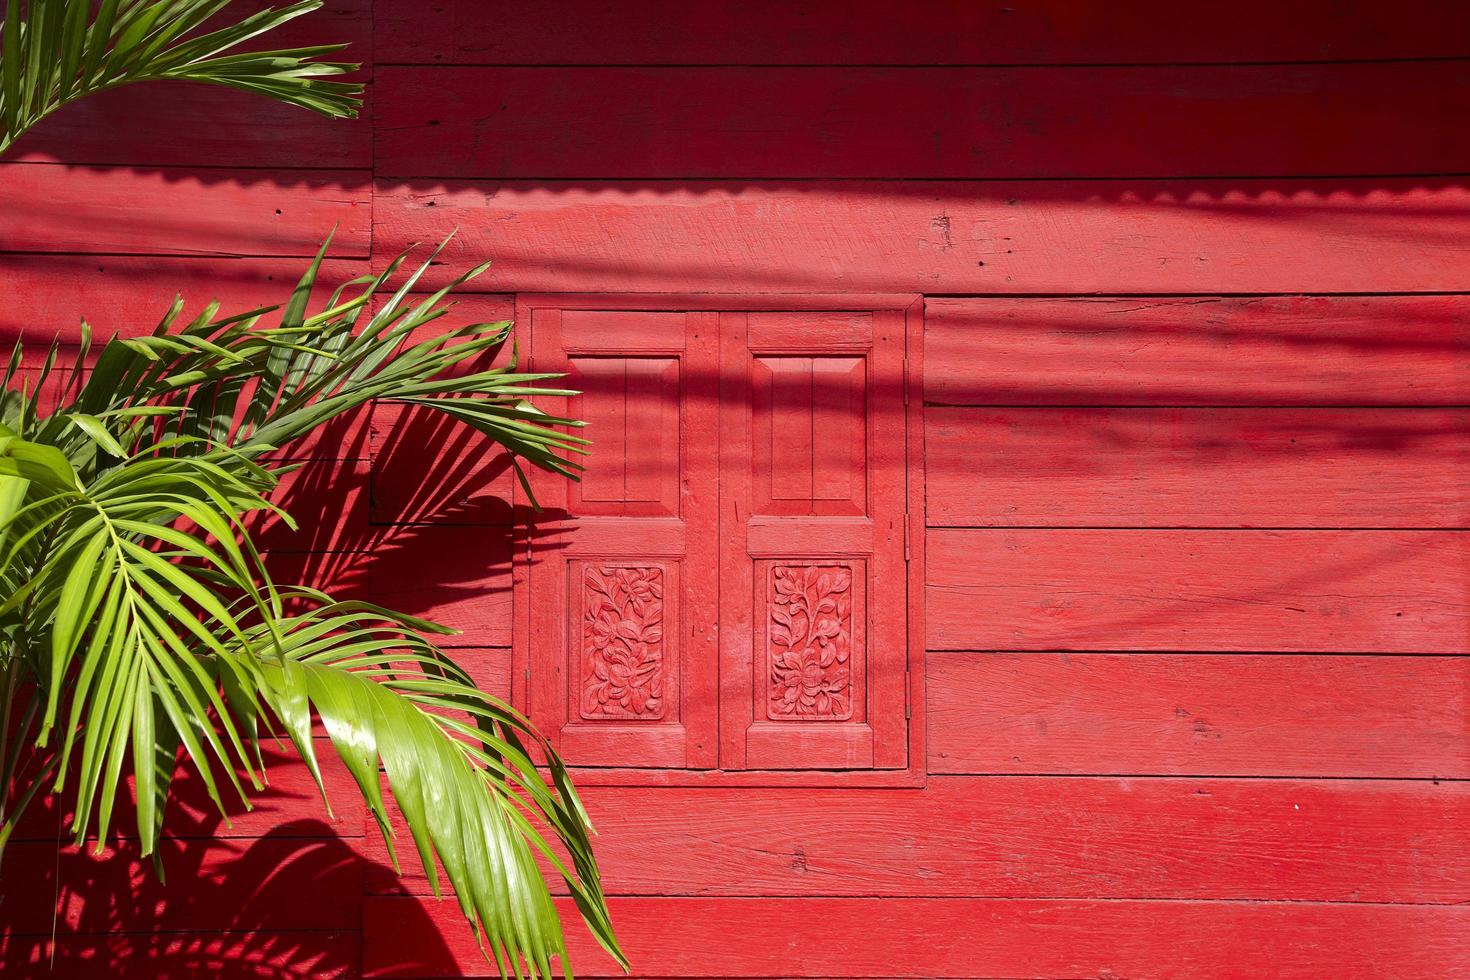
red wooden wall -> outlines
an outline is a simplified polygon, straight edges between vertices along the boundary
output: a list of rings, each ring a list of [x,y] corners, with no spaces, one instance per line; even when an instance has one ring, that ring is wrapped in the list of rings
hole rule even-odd
[[[599,294],[613,303],[712,311],[764,293],[763,308],[861,307],[865,294],[921,297],[908,461],[924,489],[910,616],[917,626],[909,786],[850,772],[809,780],[597,780],[588,790],[617,926],[640,977],[1470,977],[1470,537],[1470,9],[1455,3],[912,2],[480,3],[469,0],[338,0],[294,36],[352,41],[372,80],[366,120],[336,124],[227,92],[179,87],[118,92],[60,113],[0,167],[0,335],[69,329],[82,312],[100,328],[149,328],[175,291],[236,306],[280,299],[323,235],[337,227],[332,276],[345,278],[458,226],[450,264],[495,260],[467,305],[479,317],[509,316],[533,294]],[[6,857],[0,961],[6,976],[68,976],[453,976],[486,972],[453,906],[427,898],[418,875],[396,883],[357,810],[326,823],[300,769],[283,762],[261,807],[224,825],[195,792],[171,819],[165,892],[118,839],[101,861],[54,847],[56,814],[39,813]],[[444,433],[384,412],[311,445],[289,504],[311,531],[270,539],[280,571],[460,625],[460,653],[490,688],[510,695],[516,602],[508,475]],[[574,926],[576,967],[596,977],[612,969]],[[330,786],[340,807],[351,785],[336,772]]]

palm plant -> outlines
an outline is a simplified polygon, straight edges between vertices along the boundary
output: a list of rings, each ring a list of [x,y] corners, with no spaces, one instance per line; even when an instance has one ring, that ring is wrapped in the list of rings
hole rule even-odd
[[[258,93],[330,116],[355,117],[362,84],[329,79],[356,70],[359,65],[317,60],[346,47],[342,44],[227,54],[244,43],[321,6],[320,0],[292,3],[279,9],[267,8],[234,23],[201,32],[232,0],[27,0],[7,0],[0,46],[0,154],[21,134],[62,106],[92,94],[134,82],[154,80],[186,80],[216,84]]]
[[[16,385],[25,353],[18,343],[0,385],[0,738],[0,853],[22,810],[39,793],[65,793],[76,799],[70,834],[79,845],[95,832],[101,849],[126,772],[134,774],[137,834],[144,854],[154,853],[178,752],[193,762],[217,807],[261,788],[261,727],[286,736],[320,782],[311,726],[317,716],[393,849],[384,781],[437,891],[438,864],[491,955],[531,976],[549,976],[551,956],[566,956],[562,934],[538,855],[564,880],[593,934],[619,958],[590,846],[588,818],[560,760],[520,713],[486,693],[430,637],[453,631],[367,603],[339,601],[316,589],[271,580],[246,524],[261,511],[291,521],[269,498],[289,465],[278,463],[283,447],[376,400],[445,412],[532,464],[570,475],[584,440],[557,430],[577,422],[542,414],[526,398],[571,394],[539,385],[557,376],[520,372],[515,363],[479,370],[470,362],[505,343],[510,323],[469,324],[426,337],[423,328],[446,313],[448,291],[484,270],[482,265],[421,300],[409,294],[429,263],[420,264],[371,315],[368,311],[406,259],[336,290],[321,313],[307,314],[322,257],[320,252],[284,306],[221,317],[215,303],[184,324],[177,300],[150,337],[110,339],[94,357],[86,324],[58,397],[53,382],[61,352],[53,342],[35,369],[34,384]]]
[[[432,638],[454,632],[422,619],[271,578],[251,535],[250,520],[265,515],[295,525],[271,496],[285,473],[287,447],[331,422],[382,401],[442,412],[508,450],[527,489],[520,461],[575,478],[586,442],[561,430],[581,423],[544,414],[527,399],[573,394],[544,384],[557,376],[519,372],[514,351],[503,368],[481,366],[509,339],[509,323],[474,323],[435,333],[450,291],[485,270],[480,265],[422,300],[411,294],[435,254],[393,285],[408,256],[334,290],[321,312],[311,313],[325,244],[284,305],[221,316],[217,303],[185,322],[177,297],[151,336],[93,342],[86,322],[66,368],[57,341],[35,362],[19,342],[0,375],[0,857],[26,806],[50,793],[71,804],[70,834],[78,846],[94,835],[100,852],[130,779],[141,852],[154,858],[179,757],[193,766],[219,810],[263,788],[262,736],[288,740],[322,787],[312,728],[319,721],[395,854],[385,788],[394,800],[437,896],[441,868],[482,946],[503,973],[548,977],[566,945],[543,869],[564,882],[590,932],[622,964],[589,841],[590,823],[560,758],[517,710],[482,691]],[[360,85],[321,79],[356,66],[315,60],[341,45],[234,54],[222,53],[320,5],[310,1],[258,13],[230,26],[198,33],[230,0],[28,0],[8,0],[0,42],[0,152],[44,116],[86,94],[145,79],[192,79],[245,89],[333,116],[354,115]]]

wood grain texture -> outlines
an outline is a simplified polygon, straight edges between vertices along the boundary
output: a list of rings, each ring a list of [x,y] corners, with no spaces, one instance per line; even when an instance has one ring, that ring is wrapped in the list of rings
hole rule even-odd
[[[187,301],[181,316],[192,319],[212,300],[219,300],[223,315],[241,313],[264,306],[283,306],[310,260],[295,258],[164,258],[149,256],[5,255],[0,277],[7,288],[7,303],[0,307],[0,340],[6,347],[23,336],[28,344],[46,345],[54,337],[74,343],[79,339],[79,322],[86,318],[98,339],[117,332],[124,336],[138,336],[153,331],[177,294]],[[319,281],[335,286],[367,272],[366,261],[328,260],[323,263]]]
[[[304,585],[327,592],[337,599],[369,599],[369,576],[372,565],[372,555],[359,552],[321,552],[282,551],[263,553],[264,563],[276,585]]]
[[[235,840],[237,850],[248,846],[238,841],[285,834],[298,838],[361,838],[367,815],[354,781],[327,741],[318,741],[316,751],[323,782],[321,790],[293,750],[278,748],[268,740],[262,742],[268,785],[251,795],[249,809],[226,789],[220,790],[226,802],[224,817],[208,796],[206,787],[191,767],[179,765],[163,828],[165,837],[181,840],[208,838]],[[47,796],[34,800],[16,826],[11,841],[55,843],[61,825],[63,842],[70,842],[69,828],[73,809],[67,805],[58,812],[57,797]],[[118,845],[137,839],[136,811],[133,806],[131,777],[125,777],[125,787],[115,809],[107,843]],[[78,854],[79,868],[91,857]],[[323,803],[323,793],[333,809],[330,815]]]
[[[88,97],[57,112],[24,136],[7,155],[7,160],[138,167],[165,166],[295,168],[361,168],[371,166],[371,103],[360,122],[327,119],[312,112],[220,86],[170,81],[134,84]],[[327,0],[321,8],[241,45],[240,51],[345,43],[349,47],[330,58],[367,65],[354,78],[363,82],[371,79],[373,0]],[[238,0],[200,29],[205,32],[235,22],[270,4],[264,0]]]
[[[139,83],[99,94],[62,109],[21,138],[6,158],[12,162],[56,162],[81,165],[142,167],[363,168],[372,166],[371,127],[348,120],[328,119],[299,108],[262,100],[259,95],[214,86],[167,81]]]
[[[379,180],[374,199],[374,240],[380,255],[462,229],[442,257],[456,268],[493,255],[497,264],[473,285],[483,291],[705,292],[1142,293],[1463,291],[1464,243],[1470,235],[1470,191],[1453,179],[1299,181],[875,182],[680,183],[426,182],[410,186]]]
[[[446,0],[426,5],[415,0],[376,0],[376,57],[385,62],[582,65],[925,64],[1110,64],[1332,60],[1470,56],[1470,17],[1460,5],[1418,0],[1389,7],[1358,4],[1346,9],[1331,0],[1309,0],[1286,6],[1260,1],[1184,6],[1166,0],[1144,0],[1102,7],[1063,0],[1026,0],[1002,4],[928,0],[897,6],[877,0],[823,0],[794,5],[776,0],[714,0],[693,4],[672,0],[613,6],[593,0],[561,0],[532,4],[476,0]]]
[[[818,788],[747,771],[745,784],[668,785],[670,770],[593,769],[583,784],[617,924],[639,977],[1470,977],[1469,555],[1467,545],[1470,182],[1468,6],[1435,1],[1084,5],[1068,0],[866,2],[335,0],[280,35],[282,44],[348,39],[373,80],[368,119],[337,123],[226,91],[180,85],[119,91],[58,113],[0,168],[0,340],[76,335],[77,319],[132,335],[151,330],[175,291],[234,311],[282,301],[328,230],[338,225],[331,284],[386,264],[398,249],[461,229],[420,290],[486,258],[496,263],[446,323],[507,318],[519,293],[613,294],[625,309],[734,310],[740,294],[811,332],[790,341],[807,357],[827,328],[780,311],[874,309],[864,294],[930,296],[910,341],[909,461],[926,464],[929,488],[909,486],[912,684],[914,789],[831,771]],[[72,978],[445,976],[490,974],[452,900],[431,903],[411,853],[396,880],[345,770],[323,751],[332,823],[303,767],[280,758],[257,808],[221,822],[188,776],[167,825],[168,891],[137,860],[125,813],[101,860],[54,848],[58,812],[41,805],[19,829],[0,878],[0,974]],[[512,556],[542,560],[564,541],[520,532],[508,474],[495,456],[380,406],[289,450],[316,462],[287,487],[304,532],[265,531],[273,575],[448,622],[450,652],[488,692],[527,704],[527,663],[512,662]],[[592,559],[654,551],[635,531],[583,526],[575,543]],[[597,465],[627,472],[652,442],[598,434]],[[614,976],[565,905],[577,966],[588,976]],[[647,347],[650,334],[591,322],[581,337]],[[520,590],[517,642],[545,593]],[[53,888],[62,917],[50,968]]]
[[[1466,405],[1470,397],[1470,296],[1294,296],[1239,298],[1215,297],[1192,298],[930,299],[926,302],[925,400],[945,405],[1176,405],[1277,406]],[[1324,252],[1321,243],[1306,255],[1309,263]]]
[[[58,853],[55,841],[19,842],[6,848],[7,874],[14,883],[27,882],[36,892],[10,891],[0,908],[0,933],[47,934],[52,928],[53,911],[48,902],[34,897],[59,892],[57,930],[69,933],[305,929],[338,930],[355,928],[360,920],[357,899],[362,889],[363,861],[348,842],[318,834],[306,840],[292,837],[293,826],[285,825],[279,836],[237,840],[211,839],[161,841],[159,850],[167,876],[190,886],[172,888],[156,879],[151,858],[138,858],[136,842],[108,848],[99,856],[69,846]]]
[[[1411,906],[1252,903],[945,899],[808,899],[628,898],[611,902],[612,917],[637,974],[652,977],[833,977],[837,976],[1074,978],[1087,976],[1221,978],[1255,976],[1309,980],[1341,973],[1363,978],[1458,977],[1470,970],[1470,909]],[[459,928],[457,907],[428,899],[385,897],[364,902],[364,972],[371,977],[496,975],[466,931]],[[582,930],[570,931],[571,962],[580,976],[613,977],[624,975]]]
[[[1174,774],[1179,775],[1406,777],[1464,779],[1470,776],[1470,661],[1463,657],[1046,654],[934,652],[927,660],[928,766],[932,773]]]
[[[511,576],[512,534],[510,528],[493,526],[461,527],[442,525],[375,526],[367,550],[371,555],[365,563],[372,602],[459,630],[459,634],[442,639],[444,646],[505,647],[511,646],[512,587]]]
[[[245,525],[259,548],[274,552],[297,551],[315,552],[360,550],[373,542],[369,523],[370,472],[367,460],[309,459],[284,463],[298,468],[283,475],[271,497],[272,502],[286,511],[296,523],[295,529],[269,511],[259,511],[246,520]]]
[[[356,929],[328,932],[303,930],[230,932],[130,933],[60,937],[0,935],[0,966],[9,977],[65,977],[69,980],[152,980],[207,976],[216,980],[260,980],[261,976],[282,980],[346,980],[360,975],[360,933]]]
[[[1470,644],[1470,614],[1464,602],[1470,566],[1470,541],[1457,532],[1057,530],[934,530],[928,534],[927,640],[930,650],[1106,650],[1463,653]]]
[[[369,191],[365,174],[352,171],[150,170],[98,169],[58,164],[0,164],[0,251],[105,255],[118,254],[250,256],[312,256],[335,227],[333,254],[340,258],[366,257],[370,222]]]
[[[927,519],[930,526],[1289,527],[1340,528],[1358,527],[1463,528],[1470,525],[1470,415],[1466,410],[1133,408],[931,408],[927,409]]]
[[[1457,173],[1470,168],[1470,135],[1437,122],[1470,114],[1470,75],[1454,60],[1320,65],[1004,68],[520,68],[388,67],[378,70],[373,170],[379,177],[635,179],[929,179],[1138,178],[1422,174]]]
[[[694,788],[588,787],[583,794],[598,835],[595,844],[606,888],[614,895],[755,896],[830,896],[1272,900],[1454,904],[1470,896],[1470,860],[1460,842],[1470,811],[1470,786],[1454,783],[1363,781],[974,777],[933,777],[925,789]],[[414,867],[400,882],[374,875],[375,891],[429,893],[427,882]],[[369,835],[363,846],[381,868],[387,866],[382,842]]]
[[[372,474],[371,520],[380,524],[497,525],[507,527],[515,520],[515,478],[510,456],[478,433],[436,410],[380,403],[372,408],[369,440]]]

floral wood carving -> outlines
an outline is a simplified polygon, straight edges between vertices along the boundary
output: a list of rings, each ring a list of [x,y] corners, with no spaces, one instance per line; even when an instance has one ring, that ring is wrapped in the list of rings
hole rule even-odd
[[[768,717],[774,720],[847,720],[852,714],[851,658],[852,650],[852,569],[844,565],[777,565],[772,567],[768,631],[769,665]]]
[[[584,681],[582,686],[581,715],[584,719],[621,719],[658,720],[664,716],[663,612],[664,572],[660,566],[588,566],[583,571],[583,639]]]

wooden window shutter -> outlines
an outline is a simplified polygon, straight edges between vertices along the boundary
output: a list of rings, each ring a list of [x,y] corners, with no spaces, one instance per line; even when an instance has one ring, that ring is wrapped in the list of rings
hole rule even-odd
[[[907,590],[903,548],[905,517],[904,323],[901,314],[839,313],[724,313],[721,318],[721,766],[733,769],[826,769],[901,768],[907,764],[904,689]]]
[[[568,407],[594,443],[580,484],[541,474],[532,477],[542,507],[530,527],[528,573],[517,577],[523,621],[517,644],[530,681],[524,703],[570,764],[584,768],[767,771],[901,770],[909,765],[906,692],[909,581],[905,557],[908,487],[904,360],[906,320],[904,310],[787,312],[632,309],[593,296],[524,299],[519,319],[530,324],[535,370],[566,372],[566,385],[581,392]]]
[[[580,765],[669,768],[712,768],[716,761],[716,707],[714,627],[718,583],[710,557],[715,551],[716,462],[712,444],[717,404],[705,390],[716,371],[716,324],[710,315],[668,312],[538,309],[533,313],[532,332],[537,370],[567,372],[567,385],[582,392],[569,405],[572,416],[586,420],[594,446],[581,481],[538,479],[536,495],[545,510],[530,540],[530,660],[532,712],[567,758]]]

